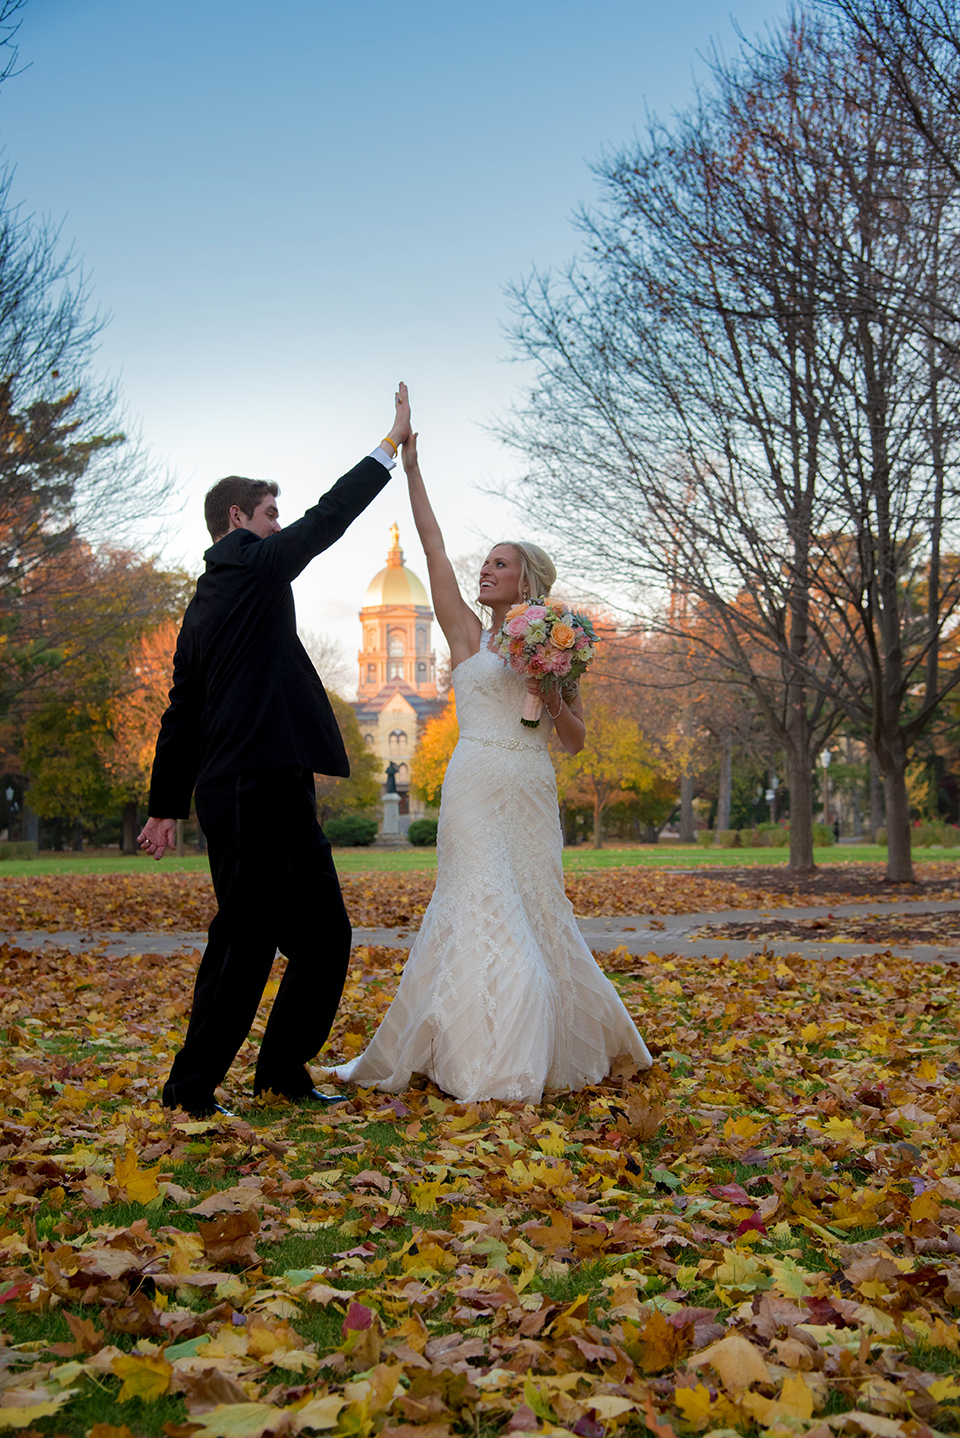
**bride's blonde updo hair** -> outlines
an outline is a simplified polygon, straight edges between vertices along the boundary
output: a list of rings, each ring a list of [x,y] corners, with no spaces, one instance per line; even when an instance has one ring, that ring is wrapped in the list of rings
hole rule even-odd
[[[543,549],[535,544],[513,541],[499,541],[498,543],[511,547],[517,553],[520,563],[520,597],[531,599],[548,596],[557,577],[557,573],[554,563]]]

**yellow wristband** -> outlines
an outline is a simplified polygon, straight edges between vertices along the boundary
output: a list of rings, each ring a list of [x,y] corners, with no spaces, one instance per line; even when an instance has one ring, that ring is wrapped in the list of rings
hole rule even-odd
[[[389,445],[393,452],[395,458],[399,452],[398,447],[388,435],[381,442],[381,446]]]

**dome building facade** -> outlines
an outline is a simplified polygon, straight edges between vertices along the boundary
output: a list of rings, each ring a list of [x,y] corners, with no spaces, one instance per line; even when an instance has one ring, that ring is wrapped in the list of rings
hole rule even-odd
[[[410,763],[424,723],[443,709],[445,701],[437,695],[435,650],[432,641],[433,614],[425,588],[419,578],[405,566],[396,523],[390,529],[391,542],[385,567],[370,581],[360,613],[362,643],[358,655],[359,677],[355,710],[366,745],[381,761],[381,783],[386,787],[388,763],[396,764],[395,782],[401,800],[400,814],[413,817],[425,807],[409,795]]]

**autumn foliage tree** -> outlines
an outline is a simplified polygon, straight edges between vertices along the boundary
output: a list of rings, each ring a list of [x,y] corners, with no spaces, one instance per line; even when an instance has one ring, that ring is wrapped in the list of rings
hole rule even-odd
[[[324,823],[331,819],[372,809],[380,798],[380,787],[377,777],[380,762],[366,747],[356,714],[349,702],[333,691],[328,696],[343,737],[350,766],[350,776],[345,778],[323,775],[316,775],[317,810],[320,823]]]
[[[411,791],[426,803],[434,806],[440,803],[442,785],[447,766],[458,741],[459,733],[454,692],[450,690],[445,709],[426,723],[419,738],[411,766]]]
[[[29,784],[29,804],[41,817],[80,820],[124,809],[125,846],[132,852],[136,803],[146,797],[153,749],[170,682],[177,625],[185,603],[189,581],[182,572],[161,570],[156,563],[128,554],[94,550],[75,540],[57,561],[56,602],[65,612],[54,621],[64,629],[56,660],[23,712],[18,758]]]
[[[636,721],[608,696],[595,692],[585,683],[586,744],[576,756],[556,748],[554,758],[561,800],[589,802],[593,813],[593,848],[601,849],[603,816],[610,804],[621,797],[641,801],[645,823],[659,823],[670,813],[676,802],[676,786],[658,765],[641,735]]]

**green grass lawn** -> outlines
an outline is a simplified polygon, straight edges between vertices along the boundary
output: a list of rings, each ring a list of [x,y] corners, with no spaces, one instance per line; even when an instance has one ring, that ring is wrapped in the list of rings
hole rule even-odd
[[[589,847],[565,848],[562,861],[567,870],[631,866],[677,869],[785,865],[789,856],[786,849],[754,848],[705,850],[695,845],[663,845],[619,848],[611,845],[597,851]],[[0,876],[124,872],[138,867],[146,869],[157,863],[143,856],[62,854],[43,853],[37,860],[2,862]],[[393,851],[370,848],[334,849],[336,863],[341,872],[396,872],[436,868],[436,850],[432,848],[410,848]],[[814,850],[817,865],[856,862],[886,862],[886,848],[864,844],[848,845],[841,844]],[[206,856],[193,854],[180,858],[169,856],[160,862],[165,870],[208,872]],[[915,861],[960,860],[960,849],[939,850],[917,849],[914,853]]]

